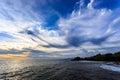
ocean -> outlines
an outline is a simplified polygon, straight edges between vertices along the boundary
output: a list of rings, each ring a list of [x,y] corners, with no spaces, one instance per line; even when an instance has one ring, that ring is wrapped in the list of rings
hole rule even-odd
[[[0,80],[120,80],[120,71],[119,73],[120,66],[115,66],[111,64],[106,63],[106,62],[88,61],[79,61],[61,60],[0,60]]]
[[[10,80],[31,80],[35,78],[40,74],[37,73],[41,73],[42,74],[49,71],[50,70],[54,69],[54,65],[55,66],[61,62],[62,61],[53,60],[55,61],[51,60],[0,60],[0,80],[7,80],[5,79]]]

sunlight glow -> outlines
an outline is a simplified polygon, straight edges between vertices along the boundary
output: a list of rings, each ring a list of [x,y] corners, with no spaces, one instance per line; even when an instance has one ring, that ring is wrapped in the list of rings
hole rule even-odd
[[[28,58],[29,54],[30,53],[23,53],[21,54],[0,54],[0,59],[3,60],[9,59],[10,60],[25,60],[30,58]]]

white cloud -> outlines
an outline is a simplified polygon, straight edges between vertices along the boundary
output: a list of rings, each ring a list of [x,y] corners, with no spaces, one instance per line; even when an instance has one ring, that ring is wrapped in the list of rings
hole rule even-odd
[[[120,10],[97,9],[94,9],[92,6],[94,0],[91,0],[91,1],[84,10],[81,10],[82,7],[81,7],[84,3],[83,0],[80,1],[82,2],[78,2],[81,4],[80,9],[77,11],[73,11],[69,17],[67,18],[62,18],[58,21],[58,25],[60,29],[61,30],[48,30],[43,28],[42,24],[44,23],[44,19],[42,15],[39,12],[39,14],[33,11],[31,6],[35,5],[32,2],[32,0],[30,4],[23,3],[21,0],[2,0],[2,3],[0,3],[0,32],[6,33],[18,39],[16,39],[9,43],[5,41],[5,45],[4,44],[0,43],[0,47],[4,47],[10,49],[10,47],[14,48],[16,47],[20,47],[17,49],[28,48],[34,48],[32,47],[33,45],[35,49],[37,45],[37,47],[41,47],[38,49],[43,51],[50,52],[51,52],[52,55],[45,55],[48,57],[69,57],[81,55],[82,56],[88,56],[96,53],[97,52],[106,52],[107,49],[101,49],[103,48],[116,47],[120,47],[120,44],[112,42],[119,42],[120,38],[117,36],[120,36],[120,32],[119,34],[120,28],[120,17],[116,16],[112,16]],[[46,48],[48,47],[43,48],[43,45],[52,45],[62,46],[66,45],[71,46],[66,49],[58,49],[54,47],[56,46],[50,46],[55,48]],[[103,40],[99,41],[100,40],[107,36],[109,36],[109,37],[102,41]],[[96,43],[100,43],[99,45],[95,45],[94,43],[94,39]],[[59,51],[58,53],[54,53],[55,51]],[[25,31],[30,31],[29,33]],[[74,43],[76,43],[74,48]],[[113,35],[111,34],[116,33]],[[41,57],[43,56],[41,55],[40,55]],[[25,4],[27,5],[22,5]],[[60,34],[62,33],[63,35]],[[72,41],[74,42],[69,42]],[[48,50],[51,49],[53,50]],[[76,46],[77,44],[77,48]]]
[[[70,30],[78,29],[76,30],[80,32],[79,36],[80,35],[83,35],[89,37],[97,37],[102,36],[100,35],[107,32],[101,29],[103,29],[107,26],[109,22],[108,23],[109,17],[110,17],[112,12],[104,9],[102,10],[91,10],[87,9],[84,13],[78,14],[77,11],[74,15],[67,19],[61,19],[59,23],[59,25],[60,29],[66,33],[66,35],[69,35]]]
[[[43,16],[40,14],[40,11],[39,14],[37,12],[34,12],[34,10],[32,8],[35,4],[34,4],[34,1],[31,1],[31,3],[29,2],[29,4],[27,2],[25,3],[22,2],[22,0],[16,1],[16,0],[9,1],[9,0],[2,0],[2,3],[0,3],[1,6],[0,6],[0,32],[2,32],[2,33],[7,33],[7,34],[19,39],[17,39],[19,41],[23,40],[24,42],[34,43],[36,45],[36,42],[37,42],[37,44],[40,44],[40,45],[50,45],[47,43],[46,42],[52,43],[51,44],[60,44],[60,45],[63,45],[67,43],[64,41],[64,37],[59,37],[59,31],[51,30],[50,31],[45,29],[43,29],[42,25],[44,22],[43,22],[44,20]],[[32,31],[33,33],[36,34],[38,37],[42,38],[44,41],[42,41],[39,38],[36,38],[35,36],[29,35],[25,33],[20,33],[21,31],[28,30]],[[32,39],[34,39],[36,42],[35,42]],[[46,41],[46,42],[43,42]],[[32,2],[33,2],[33,3]]]
[[[76,37],[78,40],[78,45],[81,41],[81,43],[88,42],[89,42],[89,41],[94,43],[95,40],[95,43],[101,43],[108,39],[108,38],[112,37],[114,33],[119,31],[120,28],[119,25],[120,22],[118,16],[112,16],[118,13],[118,10],[103,9],[94,9],[92,6],[92,5],[94,1],[95,0],[91,0],[91,2],[90,2],[85,10],[81,11],[81,7],[78,11],[73,11],[70,17],[66,19],[62,18],[60,19],[59,23],[59,27],[65,34],[66,38],[68,38],[68,44],[69,43],[74,45],[75,44],[70,41],[69,40],[73,40],[75,42],[74,40]],[[117,34],[119,34],[118,32]],[[74,39],[72,39],[73,37]],[[108,36],[110,37],[107,37]]]

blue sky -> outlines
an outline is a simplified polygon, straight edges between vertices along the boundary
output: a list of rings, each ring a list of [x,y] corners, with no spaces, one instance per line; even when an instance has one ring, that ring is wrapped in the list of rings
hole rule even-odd
[[[81,57],[90,56],[98,53],[102,53],[113,52],[119,51],[120,45],[120,37],[119,39],[120,33],[120,0],[0,0],[0,51],[0,55],[13,54],[11,55],[16,54],[21,55],[27,53],[27,57],[34,58],[67,58],[77,56],[83,56]]]

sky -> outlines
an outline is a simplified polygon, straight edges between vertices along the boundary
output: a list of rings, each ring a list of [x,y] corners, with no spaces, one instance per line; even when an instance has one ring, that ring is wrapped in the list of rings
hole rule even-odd
[[[86,57],[94,55],[99,53],[104,54],[110,52],[116,52],[120,50],[120,17],[120,0],[0,0],[0,59],[18,59],[22,60],[27,59],[58,59],[76,57],[74,56]]]

